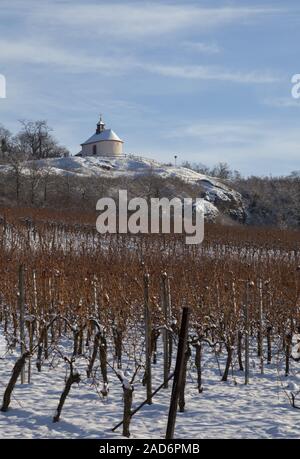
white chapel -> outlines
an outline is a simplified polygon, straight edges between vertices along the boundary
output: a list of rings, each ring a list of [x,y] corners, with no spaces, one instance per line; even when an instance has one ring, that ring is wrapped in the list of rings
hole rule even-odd
[[[105,124],[102,119],[100,115],[100,119],[96,126],[96,131],[91,137],[81,144],[82,150],[77,156],[99,156],[103,157],[122,156],[123,154],[123,143],[124,143],[112,129],[106,129]]]

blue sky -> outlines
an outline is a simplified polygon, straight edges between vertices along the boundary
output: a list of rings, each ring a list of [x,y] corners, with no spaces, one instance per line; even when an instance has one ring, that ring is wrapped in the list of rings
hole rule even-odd
[[[18,119],[47,119],[57,138],[75,154],[80,150],[79,144],[93,134],[99,113],[103,113],[106,123],[124,139],[126,152],[155,158],[164,161],[171,161],[176,153],[180,161],[188,160],[212,165],[220,161],[225,161],[246,175],[255,174],[273,175],[286,174],[300,167],[300,99],[296,100],[291,97],[291,76],[300,72],[300,6],[298,1],[217,0],[201,1],[140,1],[16,0],[1,0],[0,21],[0,73],[5,75],[7,82],[7,99],[0,99],[0,123],[14,131],[18,130]]]

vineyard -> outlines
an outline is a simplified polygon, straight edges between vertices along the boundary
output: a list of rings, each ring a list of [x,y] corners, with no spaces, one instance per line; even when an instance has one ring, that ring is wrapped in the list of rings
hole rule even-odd
[[[300,402],[300,240],[298,232],[239,227],[206,225],[205,240],[201,246],[186,246],[183,237],[176,235],[135,236],[119,235],[100,236],[96,231],[94,216],[63,215],[49,211],[34,211],[2,209],[0,225],[0,388],[1,394],[0,437],[63,437],[117,438],[121,436],[137,438],[164,438],[166,429],[183,306],[189,308],[189,325],[174,438],[257,437],[297,437]]]

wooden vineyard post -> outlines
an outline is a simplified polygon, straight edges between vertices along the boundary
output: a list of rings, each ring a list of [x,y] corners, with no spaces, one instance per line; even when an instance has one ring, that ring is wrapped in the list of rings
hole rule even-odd
[[[263,288],[262,279],[260,279],[259,282],[260,301],[259,312],[259,326],[260,352],[260,362],[261,374],[264,374],[264,362],[263,343]]]
[[[152,329],[151,318],[151,314],[149,300],[149,274],[146,273],[144,276],[144,308],[145,330],[145,345],[146,363],[146,367],[145,371],[146,375],[146,384],[147,402],[150,406],[152,403],[152,385],[151,362],[151,333]]]
[[[34,317],[36,317],[37,312],[38,308],[37,297],[37,288],[36,277],[36,273],[37,272],[33,271],[33,284],[34,304]],[[28,323],[29,341],[29,349],[30,353],[32,352],[33,348],[33,341],[34,323],[31,317],[30,316],[29,325]],[[27,380],[29,385],[31,382],[31,356],[29,356],[28,361],[28,378]]]
[[[18,297],[19,312],[20,322],[20,332],[21,352],[21,356],[23,356],[25,352],[25,319],[24,314],[25,316],[24,309],[24,266],[20,264],[19,269],[19,274]],[[22,367],[21,374],[21,384],[25,384],[25,363]]]
[[[289,363],[291,351],[292,345],[292,333],[288,333],[286,336],[285,354],[285,359],[286,363],[285,368],[285,376],[288,376],[290,371],[290,363]]]
[[[29,320],[28,325],[29,343],[29,350],[30,354],[28,360],[28,374],[27,381],[29,385],[31,382],[31,354],[33,350],[33,340],[34,326],[34,322],[31,320]]]
[[[98,276],[94,275],[93,283],[93,287],[94,305],[94,316],[100,319],[99,314],[98,297],[98,292],[97,277]]]
[[[248,302],[249,298],[248,297],[249,289],[248,282],[246,282],[246,290],[245,299],[244,312],[245,340],[245,384],[246,386],[249,382],[249,309],[248,311],[249,306]]]
[[[178,347],[177,353],[176,364],[174,373],[174,377],[172,390],[171,397],[166,434],[166,439],[173,439],[174,435],[175,426],[177,410],[178,403],[182,381],[183,372],[185,361],[185,354],[187,346],[188,329],[189,313],[189,308],[184,306],[182,313],[181,327],[180,329]]]
[[[169,364],[169,331],[168,329],[170,325],[170,309],[168,291],[168,285],[167,283],[168,279],[166,273],[162,273],[162,303],[164,315],[164,322],[165,327],[163,331],[163,338],[164,360],[164,388],[168,388]]]
[[[168,355],[169,353],[168,362],[168,371],[170,372],[172,364],[172,360],[173,340],[173,336],[171,332],[169,332],[168,335]],[[170,282],[168,277],[166,283],[167,291],[167,295],[169,319],[169,324],[171,327],[171,312],[172,308],[171,295]]]

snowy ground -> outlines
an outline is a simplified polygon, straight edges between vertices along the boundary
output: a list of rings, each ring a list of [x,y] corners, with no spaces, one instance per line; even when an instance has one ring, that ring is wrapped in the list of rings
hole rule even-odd
[[[210,357],[208,361],[204,362],[203,374],[204,392],[198,395],[194,370],[189,371],[186,395],[186,412],[177,416],[176,431],[176,439],[225,438],[299,438],[299,411],[291,407],[278,378],[277,363],[266,366],[265,375],[261,376],[259,368],[252,368],[249,386],[243,386],[243,373],[235,372],[236,385],[231,377],[228,383],[220,382],[220,375],[215,358]],[[83,381],[71,389],[71,395],[67,400],[59,423],[52,423],[52,418],[64,384],[65,371],[63,363],[58,367],[50,369],[45,366],[42,373],[38,374],[33,364],[32,384],[17,385],[12,398],[11,409],[6,413],[0,413],[0,438],[121,438],[121,429],[114,433],[110,430],[122,417],[122,388],[115,375],[110,375],[110,392],[106,401],[101,398],[82,372]],[[163,438],[165,433],[170,393],[170,389],[161,391],[154,399],[153,406],[145,406],[133,419],[131,425],[132,438]],[[0,373],[1,397],[9,378],[16,356],[6,354],[4,337],[0,335]],[[145,390],[138,380],[133,397],[135,406],[145,398]],[[158,354],[158,363],[154,368],[154,388],[161,383],[161,356]],[[284,387],[288,382],[282,377]]]

